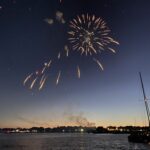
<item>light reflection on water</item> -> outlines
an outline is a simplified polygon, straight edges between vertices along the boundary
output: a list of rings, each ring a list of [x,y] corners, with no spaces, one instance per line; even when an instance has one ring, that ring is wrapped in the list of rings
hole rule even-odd
[[[0,150],[150,150],[150,145],[144,144],[139,144],[129,143],[127,139],[127,135],[121,135],[101,134],[68,134],[64,133],[66,134],[7,134],[9,135],[4,134],[0,134]]]

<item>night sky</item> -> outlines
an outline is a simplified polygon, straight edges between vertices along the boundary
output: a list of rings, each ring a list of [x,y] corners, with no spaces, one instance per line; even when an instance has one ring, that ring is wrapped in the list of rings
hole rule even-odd
[[[96,123],[96,126],[121,125],[146,125],[146,116],[138,72],[141,70],[146,91],[147,97],[150,98],[150,8],[150,1],[148,0],[75,0],[62,0],[62,4],[57,0],[1,0],[0,3],[0,89],[0,127],[22,127],[41,126],[48,127],[66,125],[78,125],[74,119],[69,119],[71,116],[83,118],[90,122]],[[23,82],[27,75],[35,71],[42,66],[44,62],[47,62],[55,57],[59,51],[63,50],[64,45],[68,44],[67,36],[68,26],[68,22],[79,15],[88,13],[102,18],[107,22],[107,26],[111,29],[111,36],[121,44],[116,47],[116,55],[106,50],[99,55],[99,58],[104,67],[104,71],[101,71],[89,57],[79,56],[76,51],[70,56],[61,60],[54,64],[48,74],[48,79],[43,89],[40,92],[36,87],[31,90],[27,87],[23,86]],[[63,12],[66,23],[62,24],[55,19],[55,15],[57,11]],[[59,70],[62,70],[62,76],[58,85],[54,84]],[[76,75],[76,65],[80,65],[81,71],[81,77],[79,80]],[[43,20],[47,18],[53,18],[55,22],[51,25]]]

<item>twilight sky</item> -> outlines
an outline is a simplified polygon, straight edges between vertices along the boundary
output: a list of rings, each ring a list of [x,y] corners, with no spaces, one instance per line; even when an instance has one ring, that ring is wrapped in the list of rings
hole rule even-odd
[[[126,0],[122,1],[118,0],[62,0],[61,4],[56,0],[1,0],[0,3],[0,89],[0,127],[20,127],[43,126],[78,125],[75,119],[70,119],[71,117],[85,119],[90,122],[105,126],[112,125],[146,125],[145,108],[142,99],[142,94],[138,72],[141,70],[148,99],[150,96],[150,19],[150,0]],[[31,90],[23,86],[23,82],[27,75],[35,71],[46,62],[55,57],[58,52],[63,50],[64,45],[69,44],[67,40],[68,22],[79,15],[88,13],[104,19],[111,30],[112,37],[119,41],[120,45],[116,47],[118,53],[114,54],[106,50],[99,55],[99,58],[104,67],[104,71],[100,71],[97,65],[87,57],[83,56],[79,56],[74,52],[71,57],[62,60],[55,63],[49,72],[47,81],[43,89],[40,92],[36,87]],[[57,11],[63,12],[66,23],[62,24],[55,19],[55,15]],[[59,70],[62,70],[62,76],[58,85],[54,84]],[[81,73],[81,77],[79,80],[76,75],[76,65],[80,65]],[[47,18],[53,18],[55,22],[51,25],[43,20]]]

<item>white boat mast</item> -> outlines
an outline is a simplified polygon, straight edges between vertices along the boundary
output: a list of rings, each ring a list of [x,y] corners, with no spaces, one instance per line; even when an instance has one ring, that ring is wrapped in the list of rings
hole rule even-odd
[[[150,112],[148,104],[147,99],[145,92],[144,86],[142,78],[141,72],[139,72],[141,84],[143,93],[144,101],[146,109],[148,120],[149,126],[150,128]]]

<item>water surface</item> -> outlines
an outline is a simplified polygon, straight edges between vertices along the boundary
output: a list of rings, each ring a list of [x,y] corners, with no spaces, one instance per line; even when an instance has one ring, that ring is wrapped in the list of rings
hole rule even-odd
[[[68,133],[63,134],[57,133],[59,134],[53,134],[49,133],[51,134],[0,134],[0,150],[150,150],[150,145],[146,144],[139,144],[129,143],[127,139],[127,135],[123,135],[103,134],[66,134]]]

